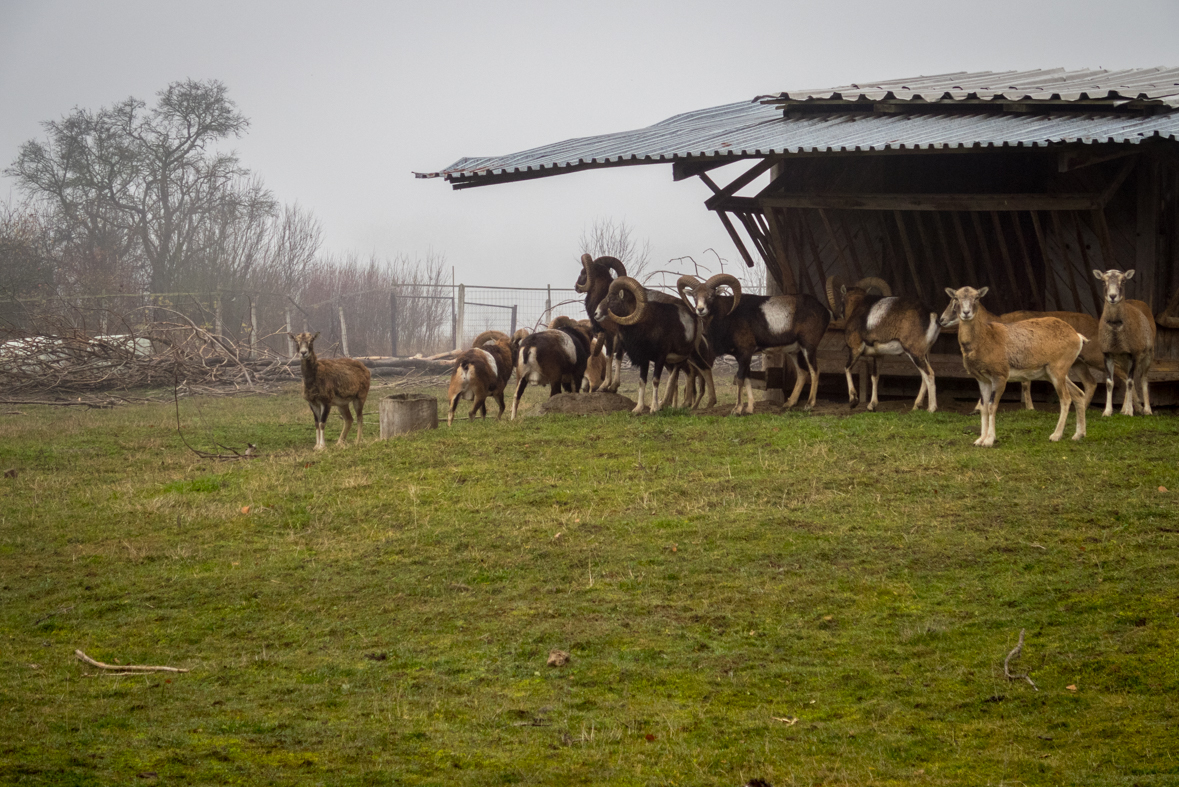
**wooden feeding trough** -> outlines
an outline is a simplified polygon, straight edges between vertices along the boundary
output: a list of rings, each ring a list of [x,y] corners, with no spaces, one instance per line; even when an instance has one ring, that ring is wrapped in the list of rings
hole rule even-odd
[[[379,406],[380,439],[384,440],[389,438],[427,429],[435,429],[438,425],[437,409],[438,410],[437,398],[420,394],[396,394],[380,399]]]

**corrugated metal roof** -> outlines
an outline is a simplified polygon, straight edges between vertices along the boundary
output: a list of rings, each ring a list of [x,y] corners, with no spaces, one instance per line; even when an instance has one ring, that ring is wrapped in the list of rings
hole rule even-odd
[[[1110,100],[1159,102],[1171,107],[1179,107],[1179,68],[1156,67],[1115,71],[1085,69],[1074,71],[1059,69],[995,72],[962,72],[858,84],[815,90],[793,90],[762,98],[771,102],[831,100],[854,101],[858,100],[875,101],[893,100],[958,101],[969,99],[1019,101],[1065,101]]]
[[[1039,146],[1068,143],[1137,143],[1149,138],[1179,139],[1179,112],[1167,111],[1154,115],[1082,112],[999,113],[982,108],[954,113],[908,112],[901,114],[850,113],[835,111],[802,115],[784,115],[781,106],[756,99],[677,115],[644,129],[573,139],[503,156],[464,158],[437,172],[414,173],[423,178],[444,177],[457,188],[554,175],[598,167],[661,163],[690,159],[745,158],[797,153]],[[1163,97],[1166,90],[1146,85],[1147,71],[1174,88],[1179,69],[1139,69],[1132,72],[1079,72],[1049,71],[943,75],[879,84],[871,90],[856,86],[863,97],[897,95],[901,81],[910,88],[906,94],[914,97],[958,92],[963,96],[999,95],[997,85],[1022,81],[1022,87],[1003,88],[1006,100],[1037,100],[1031,96],[1089,95],[1081,75],[1107,75],[1100,89],[1110,93],[1112,84],[1127,83],[1142,96]],[[827,97],[846,94],[846,87],[824,91],[788,94]],[[1113,77],[1137,74],[1134,80]]]

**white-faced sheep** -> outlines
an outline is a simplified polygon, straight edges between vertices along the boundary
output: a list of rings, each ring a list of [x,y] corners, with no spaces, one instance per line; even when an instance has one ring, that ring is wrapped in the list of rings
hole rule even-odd
[[[1137,397],[1141,399],[1141,413],[1152,415],[1149,398],[1148,373],[1153,361],[1157,329],[1152,311],[1143,301],[1125,299],[1125,283],[1134,277],[1135,269],[1123,272],[1117,270],[1093,271],[1094,276],[1104,284],[1104,306],[1098,329],[1098,342],[1104,358],[1106,389],[1104,416],[1112,416],[1115,364],[1126,369],[1126,392],[1121,412],[1125,415],[1133,416]]]
[[[1086,339],[1066,323],[1056,318],[1035,318],[1007,325],[997,322],[979,301],[990,289],[963,287],[957,290],[945,288],[951,300],[939,321],[944,328],[958,320],[958,338],[965,368],[978,381],[982,403],[980,438],[973,444],[986,447],[992,446],[996,438],[995,417],[999,397],[1009,380],[1050,380],[1060,401],[1061,411],[1055,430],[1048,439],[1058,441],[1062,436],[1070,404],[1075,401],[1079,406],[1084,400],[1084,393],[1067,377]],[[1085,409],[1078,406],[1076,410],[1076,431],[1071,439],[1080,440],[1086,433]]]
[[[350,358],[318,359],[314,351],[313,344],[319,333],[312,334],[304,332],[297,335],[288,334],[294,341],[301,359],[301,369],[303,381],[303,397],[310,405],[316,424],[316,451],[326,448],[324,433],[325,423],[333,405],[337,407],[345,422],[337,445],[343,445],[353,422],[350,405],[355,407],[357,424],[356,443],[360,444],[363,428],[363,410],[370,387],[371,373],[362,363]]]
[[[928,396],[927,408],[930,413],[937,411],[936,378],[928,359],[929,351],[941,332],[937,313],[914,299],[892,295],[887,283],[877,278],[866,278],[851,287],[841,286],[838,293],[834,292],[833,278],[828,280],[828,296],[845,320],[845,339],[848,349],[845,371],[850,404],[853,409],[860,400],[850,370],[862,356],[868,359],[872,388],[867,410],[874,412],[878,404],[879,371],[876,358],[885,355],[905,355],[916,367],[921,377],[921,385],[912,409],[917,410]],[[883,295],[871,294],[868,288],[877,288]]]
[[[455,359],[455,367],[448,389],[447,399],[449,404],[447,423],[452,424],[459,401],[464,398],[472,402],[468,417],[472,420],[481,412],[483,419],[487,416],[486,399],[489,395],[494,398],[499,406],[497,421],[505,410],[504,392],[512,372],[512,354],[509,336],[497,331],[486,331],[476,338],[471,349],[464,352]]]

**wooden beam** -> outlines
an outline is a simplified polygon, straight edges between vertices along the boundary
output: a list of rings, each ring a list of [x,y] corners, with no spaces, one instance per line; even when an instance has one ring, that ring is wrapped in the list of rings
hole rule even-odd
[[[678,182],[722,166],[730,162],[725,160],[710,159],[706,160],[676,160],[672,162],[673,181]]]
[[[926,258],[928,270],[929,282],[935,298],[937,292],[942,292],[941,280],[938,273],[937,257],[927,235],[920,213],[915,213],[913,217]]]
[[[908,236],[905,226],[902,211],[892,211],[899,231],[902,244],[913,281],[916,295],[918,299],[924,301],[925,297],[918,272],[916,260]]]
[[[850,282],[856,282],[863,278],[858,270],[854,270],[844,253],[839,240],[835,233],[830,221],[823,209],[819,209],[818,214],[826,230],[846,276]]]
[[[985,271],[985,277],[988,283],[993,289],[997,289],[998,279],[992,275],[997,267],[994,262],[990,254],[989,245],[986,240],[979,212],[973,212],[970,214],[975,229],[981,254],[981,263]],[[1005,303],[1006,299],[1000,297],[1000,301]]]
[[[853,268],[857,276],[857,281],[863,277],[865,269],[860,260],[858,253],[855,248],[855,244],[856,238],[862,225],[854,232],[849,229],[845,220],[842,214],[836,214],[837,229],[846,238],[848,252]]]
[[[1056,282],[1059,272],[1052,263],[1045,235],[1037,212],[1032,211],[1030,214],[1045,270],[1045,301],[1044,306],[1046,311],[1048,306],[1048,298],[1050,294],[1056,310],[1063,310],[1059,287]]]
[[[733,195],[742,188],[750,183],[758,177],[768,171],[779,161],[779,157],[768,157],[761,160],[744,173],[707,200],[705,204],[710,209],[716,209],[715,205],[720,201]]]
[[[1033,263],[1024,236],[1022,224],[1018,214],[1012,214],[1012,218],[1015,229],[1015,233],[1024,263],[1027,275],[1032,287],[1033,296],[1039,311],[1045,311],[1046,296],[1041,298],[1039,285],[1036,277]]]
[[[805,250],[802,243],[800,227],[797,232],[792,231],[790,219],[793,219],[793,223],[798,224],[801,220],[798,210],[791,214],[783,210],[784,229],[787,237],[794,246],[797,253],[800,283],[809,293],[825,301],[825,295],[818,296],[819,291],[813,286],[806,264]]]
[[[1129,175],[1133,171],[1138,160],[1138,157],[1134,157],[1125,163],[1119,172],[1115,177],[1106,187],[1102,192],[1100,196],[1100,204],[1090,209],[1103,208],[1116,193]],[[1070,208],[1073,210],[1084,210],[1081,208]]]
[[[1073,310],[1079,312],[1084,310],[1076,283],[1076,272],[1070,258],[1064,239],[1064,235],[1058,211],[1050,213],[1052,221],[1054,237],[1056,241],[1060,255],[1060,267],[1069,273],[1067,281],[1074,300]],[[1085,271],[1084,276],[1091,276],[1089,272]]]
[[[982,285],[965,232],[959,213],[953,212],[952,217],[960,247],[963,253],[964,261],[966,262],[967,272],[972,282],[969,286],[977,288]]]
[[[1091,272],[1094,267],[1090,260],[1086,246],[1083,231],[1083,227],[1079,214],[1073,213],[1072,217],[1074,222],[1076,239],[1082,263],[1082,276],[1090,288],[1090,293],[1093,299],[1094,309],[1099,312],[1102,310],[1103,297]]]
[[[813,208],[852,210],[963,211],[1062,210],[1092,210],[1101,203],[1101,195],[1083,193],[1067,194],[963,194],[954,193],[926,194],[879,193],[829,194],[810,193],[806,194],[765,196],[756,198],[758,203],[764,207]],[[720,209],[722,201],[718,196],[709,200],[711,208]]]
[[[1168,302],[1168,294],[1165,278],[1159,270],[1157,249],[1158,243],[1158,217],[1160,205],[1160,193],[1157,161],[1150,157],[1142,157],[1138,172],[1135,251],[1134,266],[1138,275],[1145,277],[1139,286],[1139,292],[1147,295],[1141,299],[1157,308]]]
[[[726,212],[717,210],[717,214],[721,221],[748,267],[754,267],[754,261],[746,248],[744,243],[737,232]]]
[[[766,217],[769,227],[772,247],[775,253],[778,263],[778,283],[784,293],[789,294],[798,294],[798,284],[789,263],[789,257],[785,244],[785,240],[779,217],[774,209],[768,209]]]
[[[1020,290],[1011,256],[1007,245],[1003,228],[1001,221],[999,212],[993,211],[991,215],[1002,260],[1003,260],[1009,283],[1011,297],[1014,299]]]
[[[1102,252],[1105,269],[1125,267],[1118,264],[1105,215],[1103,210],[1093,210],[1090,215]]]

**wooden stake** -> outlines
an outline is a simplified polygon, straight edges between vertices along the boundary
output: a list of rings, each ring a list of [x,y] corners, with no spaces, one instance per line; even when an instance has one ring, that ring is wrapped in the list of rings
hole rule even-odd
[[[920,280],[915,256],[911,246],[905,226],[902,211],[892,211],[899,231],[902,244],[906,257],[911,275],[914,283],[915,293],[919,300],[925,301],[924,292]]]

